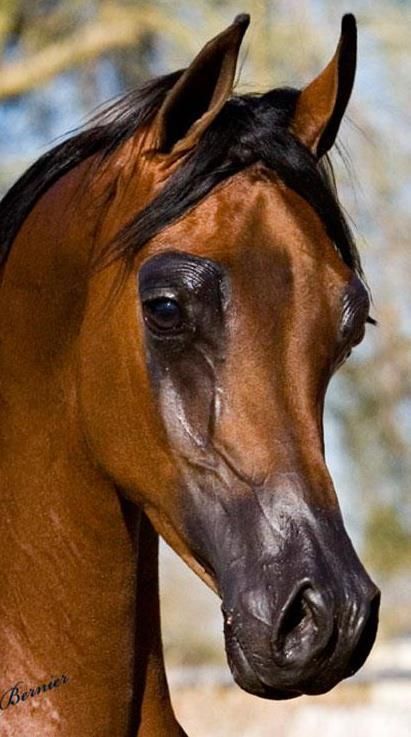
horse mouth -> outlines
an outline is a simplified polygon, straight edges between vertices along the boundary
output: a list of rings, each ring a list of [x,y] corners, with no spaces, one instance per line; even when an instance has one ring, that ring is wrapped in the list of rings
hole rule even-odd
[[[289,700],[303,695],[303,691],[296,689],[275,688],[267,684],[257,676],[256,672],[250,664],[244,652],[242,645],[234,632],[225,626],[225,636],[226,650],[228,663],[234,679],[238,686],[247,692],[258,697],[273,700]]]

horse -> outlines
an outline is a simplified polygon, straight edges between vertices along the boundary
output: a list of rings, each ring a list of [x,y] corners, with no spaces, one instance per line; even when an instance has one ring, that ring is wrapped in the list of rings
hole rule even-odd
[[[1,650],[0,720],[3,737],[184,737],[171,705],[164,664],[159,610],[158,541],[160,535],[221,600],[228,664],[238,685],[255,696],[277,700],[324,693],[358,670],[367,657],[376,636],[380,593],[361,564],[347,533],[324,456],[323,407],[327,384],[371,323],[369,295],[358,252],[338,199],[327,162],[351,93],[356,65],[356,19],[344,15],[337,51],[325,69],[301,90],[281,88],[258,94],[233,93],[239,49],[250,19],[244,14],[207,43],[187,68],[155,79],[125,97],[37,161],[6,194],[0,206],[1,282],[0,293],[1,513],[0,634]]]

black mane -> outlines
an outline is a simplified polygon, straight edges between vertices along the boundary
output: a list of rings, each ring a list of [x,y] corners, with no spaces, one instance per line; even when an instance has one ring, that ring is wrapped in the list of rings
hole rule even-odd
[[[361,273],[360,259],[352,236],[336,195],[329,161],[324,156],[319,164],[307,148],[291,134],[290,126],[299,92],[293,89],[275,89],[263,95],[237,95],[228,100],[185,163],[172,175],[152,202],[131,220],[107,250],[108,256],[131,258],[146,242],[167,225],[180,217],[209,193],[216,185],[245,168],[259,162],[276,174],[288,186],[304,198],[316,211],[345,263],[357,273]],[[59,179],[86,159],[100,153],[104,159],[119,147],[154,117],[166,95],[183,72],[179,71],[151,81],[138,90],[127,95],[97,118],[88,127],[52,149],[30,167],[4,197],[0,204],[0,265],[6,261],[14,240],[24,221],[42,195]]]

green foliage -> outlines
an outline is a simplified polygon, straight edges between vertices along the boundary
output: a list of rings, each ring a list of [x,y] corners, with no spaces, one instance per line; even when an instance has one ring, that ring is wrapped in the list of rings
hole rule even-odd
[[[365,556],[371,565],[382,574],[389,575],[400,569],[409,570],[411,566],[411,533],[404,521],[398,508],[392,505],[382,505],[378,504],[370,508],[366,525],[366,541]]]

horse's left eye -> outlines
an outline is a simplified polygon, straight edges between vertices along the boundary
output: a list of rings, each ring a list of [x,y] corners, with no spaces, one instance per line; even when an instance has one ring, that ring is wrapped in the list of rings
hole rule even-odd
[[[144,319],[148,327],[153,331],[160,334],[175,333],[180,331],[184,324],[183,315],[183,311],[178,302],[174,299],[166,297],[160,297],[144,301],[143,308]]]

